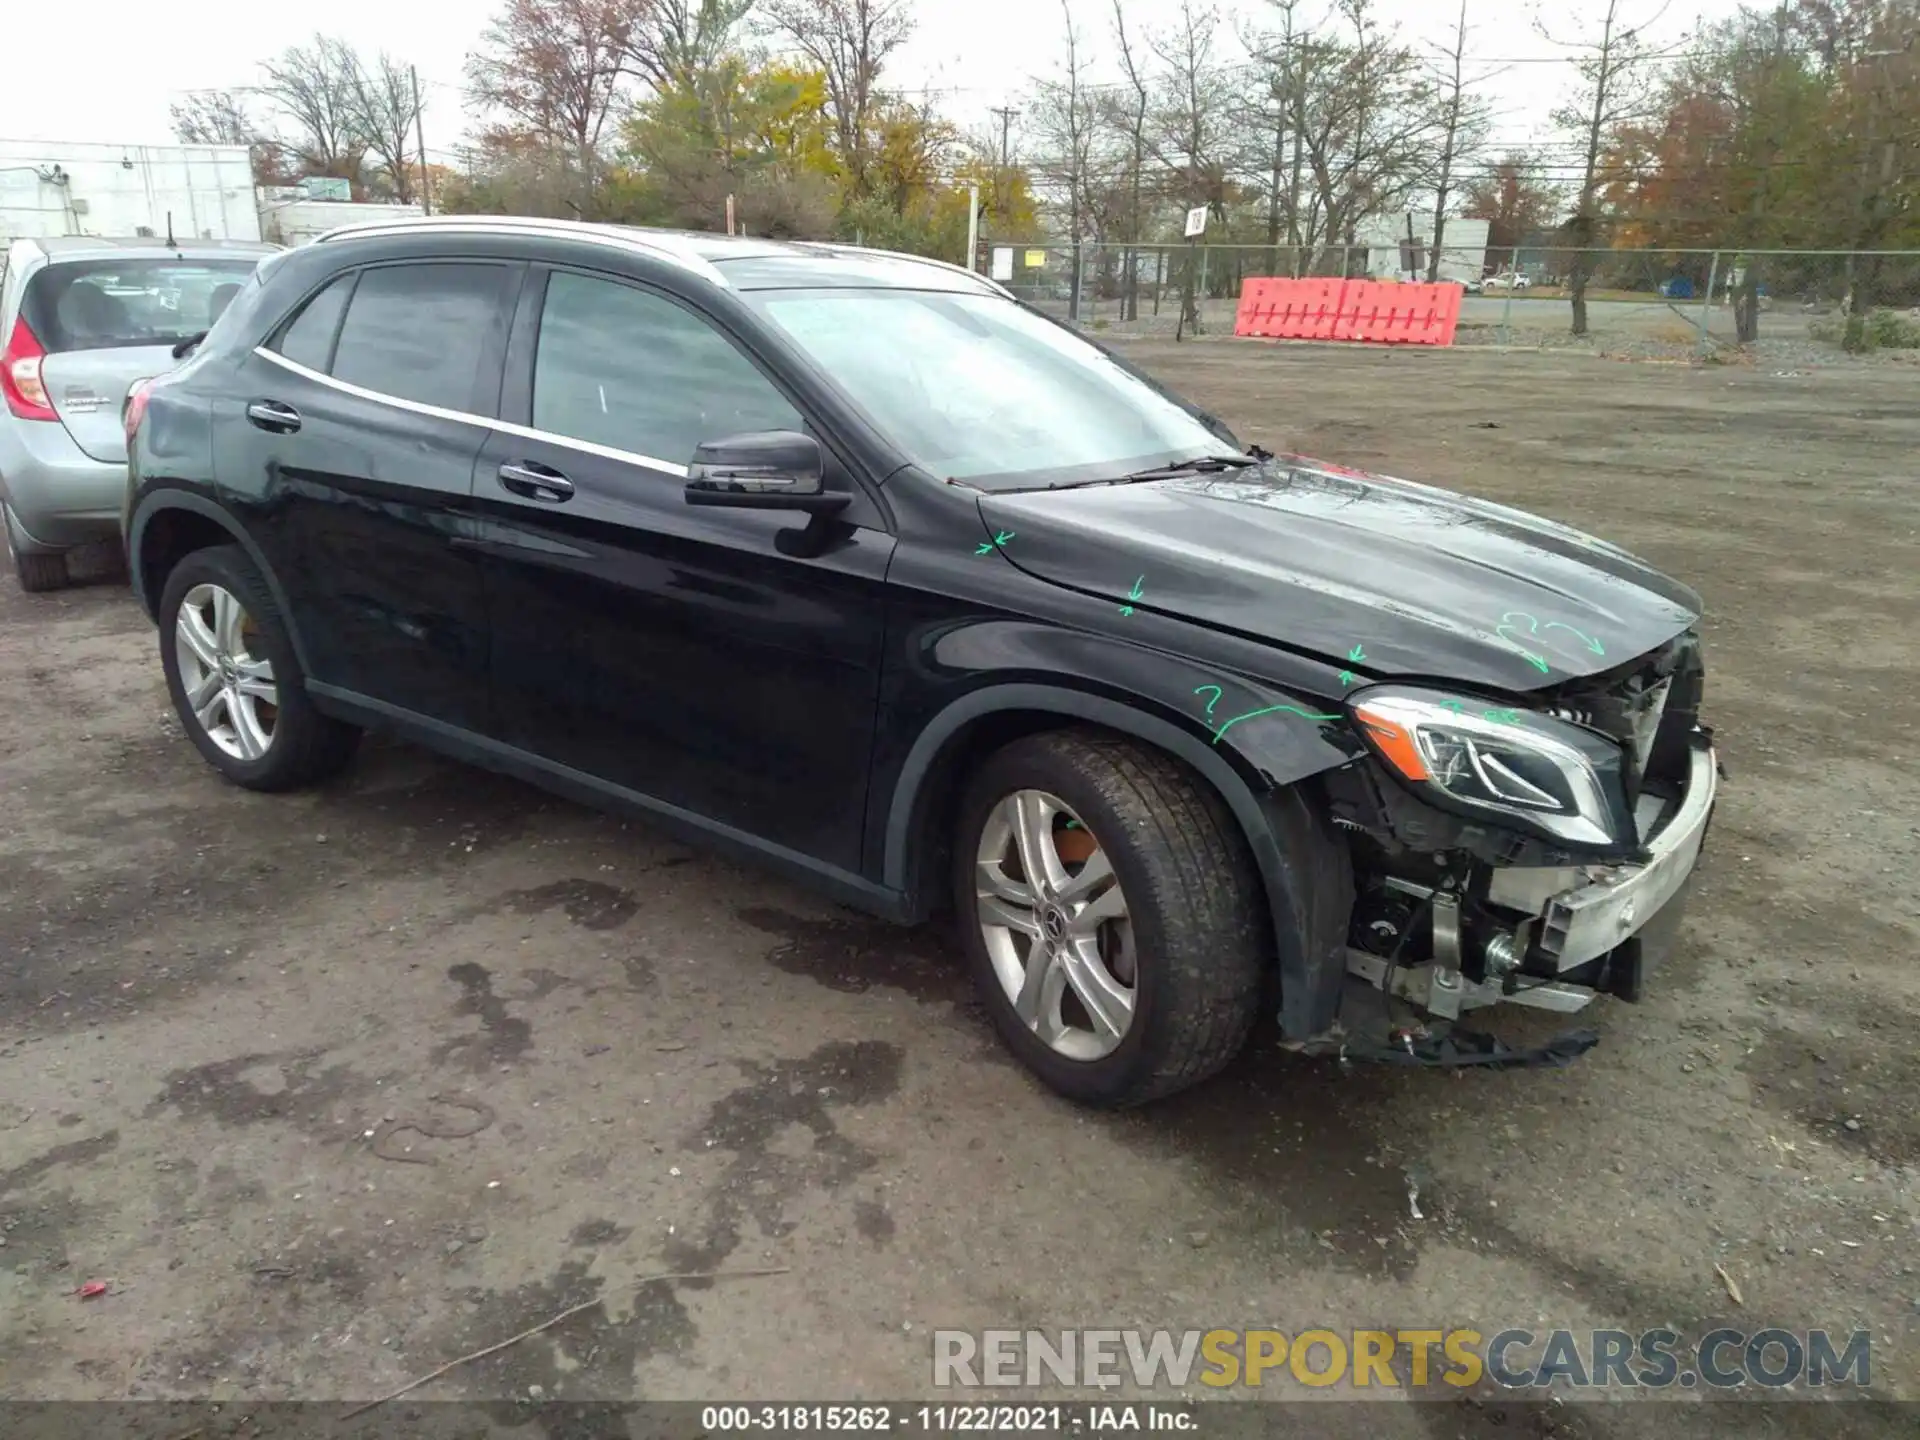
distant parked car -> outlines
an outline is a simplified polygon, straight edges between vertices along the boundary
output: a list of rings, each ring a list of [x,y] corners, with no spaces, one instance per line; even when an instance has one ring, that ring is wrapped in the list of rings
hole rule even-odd
[[[255,243],[202,241],[172,248],[150,239],[63,237],[16,240],[0,261],[0,506],[9,553],[23,589],[43,592],[66,584],[68,550],[118,536],[127,462],[121,405],[132,383],[171,368],[175,346],[209,330],[274,247]]]
[[[1530,288],[1532,283],[1529,277],[1523,273],[1507,272],[1487,278],[1482,286],[1486,290],[1502,289],[1515,290],[1524,290]]]

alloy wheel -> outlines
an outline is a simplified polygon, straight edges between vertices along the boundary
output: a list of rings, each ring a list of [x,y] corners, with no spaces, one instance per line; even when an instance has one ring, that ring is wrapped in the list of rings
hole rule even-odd
[[[182,689],[189,709],[210,738],[225,753],[246,763],[260,760],[272,745],[279,711],[276,685],[270,661],[255,652],[260,633],[239,599],[219,584],[205,583],[190,588],[180,605],[175,628],[175,648]]]
[[[1079,817],[1058,796],[1026,788],[1004,797],[987,815],[976,852],[976,913],[992,968],[1020,1020],[1054,1051],[1072,1060],[1095,1061],[1113,1052],[1126,1037],[1134,1021],[1138,967],[1127,902],[1106,850]]]

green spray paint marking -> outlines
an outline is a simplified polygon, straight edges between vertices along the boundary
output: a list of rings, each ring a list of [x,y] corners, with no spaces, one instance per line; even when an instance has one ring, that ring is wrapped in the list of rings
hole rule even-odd
[[[1438,702],[1438,706],[1457,715],[1465,713],[1465,704],[1458,700],[1450,699]]]
[[[1495,633],[1510,644],[1531,664],[1542,673],[1549,672],[1550,666],[1545,658],[1521,645],[1518,639],[1507,632],[1518,627],[1520,622],[1524,620],[1527,626],[1527,632],[1531,637],[1539,634],[1539,623],[1536,618],[1523,612],[1508,612],[1503,615]]]
[[[1137,578],[1127,598],[1130,601],[1136,601],[1141,598],[1144,575]],[[1123,604],[1120,608],[1120,613],[1124,616],[1131,616],[1134,612],[1132,604]]]
[[[1521,712],[1514,709],[1493,709],[1483,712],[1483,719],[1495,723],[1512,724],[1518,723],[1521,719]]]
[[[1562,622],[1549,622],[1542,628],[1546,630],[1562,629],[1579,638],[1595,656],[1605,656],[1604,644],[1597,639],[1586,635],[1573,627]]]
[[[1361,663],[1367,659],[1361,644],[1356,644],[1349,652],[1347,658],[1350,663]],[[1338,677],[1341,684],[1350,685],[1356,683],[1356,677],[1353,671],[1349,669],[1343,669]]]
[[[1211,691],[1213,696],[1209,701],[1206,708],[1206,716],[1211,717],[1215,707],[1222,696],[1222,688],[1216,685],[1204,685],[1197,688],[1192,692],[1196,695]]]
[[[978,556],[989,554],[997,547],[1002,547],[1010,540],[1015,537],[1015,532],[998,532],[992,541],[982,543],[974,553]]]
[[[1270,713],[1289,712],[1308,720],[1329,721],[1341,719],[1339,715],[1308,711],[1288,703],[1262,708],[1233,718],[1225,722],[1215,731],[1213,743],[1217,745],[1226,732],[1235,724]]]
[[[1547,639],[1545,632],[1560,629],[1577,638],[1588,652],[1596,656],[1605,656],[1604,643],[1564,622],[1548,622],[1543,625],[1532,615],[1526,612],[1505,612],[1495,633],[1515,647],[1523,657],[1544,674],[1550,667],[1545,657],[1525,647],[1510,630],[1518,631],[1524,622],[1527,637],[1543,640]]]

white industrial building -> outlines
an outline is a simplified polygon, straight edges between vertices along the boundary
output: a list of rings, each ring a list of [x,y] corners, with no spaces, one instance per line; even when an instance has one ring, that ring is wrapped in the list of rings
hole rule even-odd
[[[295,247],[339,226],[374,220],[418,217],[421,207],[315,198],[321,185],[255,190],[249,150],[243,146],[193,145],[121,145],[0,139],[0,254],[11,238],[75,235],[164,237],[261,241]]]
[[[250,240],[261,239],[249,153],[245,146],[173,145],[119,145],[77,142],[0,140],[0,239],[65,235],[166,236],[170,219],[175,238]]]
[[[1365,274],[1377,279],[1426,280],[1435,222],[1432,212],[1413,212],[1377,217],[1362,224],[1356,236],[1356,244],[1367,247]],[[1438,279],[1463,282],[1484,276],[1489,221],[1449,216],[1443,229]]]
[[[373,221],[419,218],[423,213],[421,206],[313,198],[301,187],[262,189],[259,193],[259,220],[261,237],[268,242],[289,246],[300,246],[337,227]]]

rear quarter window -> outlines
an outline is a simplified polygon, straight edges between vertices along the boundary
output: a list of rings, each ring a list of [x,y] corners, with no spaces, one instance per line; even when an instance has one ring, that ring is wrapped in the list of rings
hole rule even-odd
[[[326,373],[332,361],[334,343],[356,276],[350,273],[336,278],[309,299],[282,330],[279,338],[272,348],[287,359],[317,372]]]

